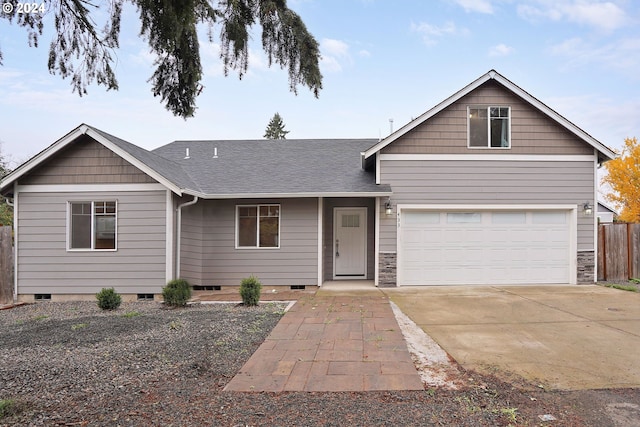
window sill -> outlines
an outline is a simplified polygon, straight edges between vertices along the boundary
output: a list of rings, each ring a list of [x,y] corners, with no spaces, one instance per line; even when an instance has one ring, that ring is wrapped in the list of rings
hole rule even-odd
[[[236,245],[235,249],[238,250],[276,250],[281,248],[279,247],[237,247]]]
[[[65,251],[74,253],[75,252],[116,252],[118,251],[117,247],[116,249],[68,249]]]

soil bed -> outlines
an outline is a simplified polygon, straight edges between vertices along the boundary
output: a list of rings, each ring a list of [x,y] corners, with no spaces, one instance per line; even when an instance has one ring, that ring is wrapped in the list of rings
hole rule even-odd
[[[431,388],[416,392],[326,393],[242,393],[222,392],[223,388],[264,340],[283,314],[285,304],[269,303],[252,308],[228,304],[201,305],[182,309],[167,309],[156,303],[126,303],[114,312],[103,312],[90,302],[58,303],[45,302],[0,311],[0,401],[13,401],[8,415],[0,418],[0,425],[63,426],[291,426],[397,425],[472,426],[621,426],[616,408],[631,410],[640,403],[638,390],[615,390],[572,392],[552,392],[519,380],[503,381],[491,376],[461,371],[467,385],[459,390]],[[542,421],[538,415],[554,416],[555,421]]]

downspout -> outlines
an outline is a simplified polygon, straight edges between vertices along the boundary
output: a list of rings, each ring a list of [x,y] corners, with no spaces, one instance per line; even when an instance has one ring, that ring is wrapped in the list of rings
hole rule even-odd
[[[177,220],[176,243],[176,279],[180,278],[181,260],[181,240],[182,218],[182,208],[193,205],[197,203],[199,199],[199,196],[194,196],[193,200],[182,204],[178,205],[176,209],[177,213]]]

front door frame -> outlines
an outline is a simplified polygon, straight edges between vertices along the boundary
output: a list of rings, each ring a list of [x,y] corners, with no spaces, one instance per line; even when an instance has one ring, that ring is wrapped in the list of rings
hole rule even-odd
[[[345,207],[333,207],[333,228],[332,241],[333,277],[334,280],[362,280],[367,278],[367,268],[368,254],[367,250],[368,230],[368,219],[367,214],[368,208],[365,206],[361,206]],[[336,246],[338,223],[338,214],[342,211],[359,211],[362,222],[362,227],[364,231],[362,252],[363,260],[363,269],[362,274],[352,275],[336,275],[336,256],[337,250]]]

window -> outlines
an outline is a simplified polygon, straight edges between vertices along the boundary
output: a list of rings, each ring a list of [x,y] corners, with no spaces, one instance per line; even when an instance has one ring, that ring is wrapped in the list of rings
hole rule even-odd
[[[69,245],[69,249],[94,250],[116,250],[116,230],[117,210],[115,201],[96,201],[94,202],[70,202]]]
[[[237,206],[236,215],[236,227],[237,231],[236,240],[236,247],[241,248],[279,248],[279,240],[280,205],[245,205],[243,206]]]
[[[491,107],[468,107],[468,127],[469,139],[468,143],[470,148],[510,148],[510,107],[489,106]]]
[[[447,213],[447,223],[451,224],[472,223],[481,223],[482,219],[482,213]]]

